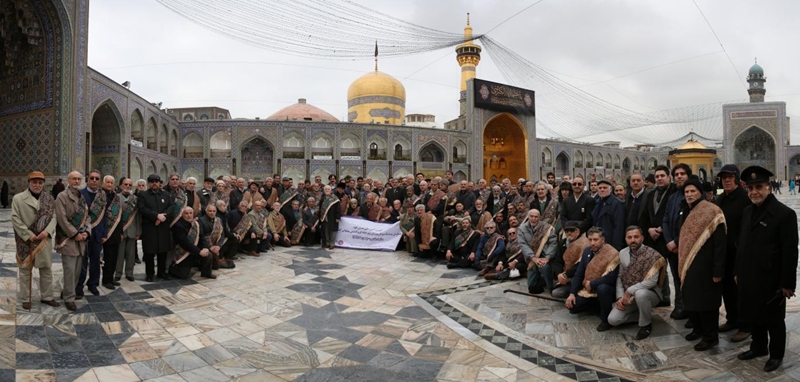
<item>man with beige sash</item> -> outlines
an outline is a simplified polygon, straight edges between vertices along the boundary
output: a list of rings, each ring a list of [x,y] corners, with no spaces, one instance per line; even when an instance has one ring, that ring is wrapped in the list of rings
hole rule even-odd
[[[540,221],[540,212],[535,209],[531,209],[528,213],[528,223],[524,224],[519,227],[517,240],[519,243],[524,259],[527,264],[527,281],[529,293],[536,294],[544,292],[543,284],[547,287],[548,291],[552,291],[553,285],[551,266],[550,261],[556,256],[558,243],[555,230],[553,226],[543,221]]]
[[[21,193],[15,195],[12,201],[12,223],[16,242],[17,254],[16,258],[19,269],[20,298],[24,309],[31,310],[32,279],[33,266],[38,268],[40,277],[39,284],[41,295],[40,302],[55,307],[60,305],[53,300],[53,285],[51,265],[53,248],[52,239],[55,235],[56,222],[55,213],[55,201],[49,193],[43,192],[44,176],[40,171],[33,171],[28,176],[28,189]]]
[[[73,311],[77,309],[75,304],[76,294],[76,285],[87,246],[86,242],[90,236],[89,216],[87,203],[80,193],[78,188],[83,177],[80,172],[74,171],[68,175],[69,187],[58,195],[55,202],[55,208],[57,221],[55,249],[61,254],[63,271],[63,286],[62,297],[68,310]]]
[[[565,305],[573,315],[588,310],[599,309],[601,322],[597,328],[600,332],[609,330],[613,327],[608,323],[608,317],[615,299],[616,281],[618,276],[619,254],[617,250],[606,242],[602,228],[592,226],[587,232],[589,246],[583,252],[577,271],[571,281],[571,289]]]

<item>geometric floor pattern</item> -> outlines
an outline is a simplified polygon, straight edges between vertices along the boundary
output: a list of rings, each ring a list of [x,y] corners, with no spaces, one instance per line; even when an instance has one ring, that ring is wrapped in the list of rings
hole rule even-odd
[[[238,262],[236,268],[215,271],[219,278],[145,283],[142,264],[135,267],[135,282],[124,280],[114,292],[100,287],[101,294],[77,301],[78,311],[70,314],[57,297],[62,285],[61,261],[57,253],[53,259],[56,300],[62,305],[56,309],[39,303],[38,271],[34,272],[33,311],[23,310],[18,295],[15,249],[9,209],[0,210],[0,381],[368,381],[671,381],[675,380],[752,381],[800,381],[800,299],[789,299],[786,322],[789,331],[786,358],[778,372],[766,374],[761,371],[765,359],[738,361],[735,355],[747,348],[750,342],[729,343],[730,334],[721,334],[719,346],[707,352],[695,352],[682,337],[690,331],[669,317],[670,308],[656,308],[651,338],[635,342],[636,324],[598,333],[594,329],[599,320],[589,312],[571,316],[561,303],[502,292],[506,289],[524,290],[523,281],[485,282],[471,270],[448,270],[443,262],[416,259],[403,252],[383,252],[295,247],[281,249]],[[777,195],[790,206],[800,211],[800,196]]]

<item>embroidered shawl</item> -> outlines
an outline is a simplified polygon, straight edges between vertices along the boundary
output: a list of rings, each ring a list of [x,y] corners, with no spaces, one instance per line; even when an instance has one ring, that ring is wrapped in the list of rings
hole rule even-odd
[[[451,228],[458,225],[460,221],[466,218],[470,218],[470,217],[466,211],[459,211],[461,212],[456,212],[455,214],[448,216],[446,216],[444,220],[445,224],[448,224]]]
[[[295,224],[290,233],[291,239],[291,244],[295,245],[299,243],[304,233],[306,228],[303,222],[302,218],[297,220],[296,224]]]
[[[195,247],[199,242],[200,236],[200,231],[199,222],[195,220],[196,221],[191,222],[191,227],[188,233],[188,239]],[[184,260],[191,253],[183,249],[180,245],[176,245],[172,253],[172,257],[174,260],[174,264],[178,264]]]
[[[440,190],[436,190],[432,195],[427,203],[428,211],[433,211],[438,205],[440,201],[444,198],[446,198],[446,194],[442,191]]]
[[[414,195],[415,196],[406,197],[403,202],[403,209],[406,210],[410,207],[413,209],[413,208],[417,202],[420,198]]]
[[[221,200],[225,201],[226,205],[230,206],[230,195],[224,192],[217,192],[219,191],[211,193],[210,204],[216,205],[216,201]],[[177,217],[180,218],[180,215]],[[177,204],[177,199],[176,202]]]
[[[271,233],[281,233],[286,227],[286,222],[285,218],[282,214],[277,211],[273,211],[269,214],[268,218],[272,223],[274,227],[274,231]]]
[[[348,215],[349,204],[350,198],[347,194],[343,194],[340,200],[341,212],[342,215]]]
[[[79,231],[83,228],[88,232],[91,229],[86,225],[89,214],[88,207],[83,196],[79,194],[78,199],[82,207],[76,208],[71,216],[67,216],[67,219],[71,225]],[[55,248],[56,250],[62,248],[70,239],[62,229],[57,226],[56,235],[56,243]],[[74,192],[70,189],[67,189],[66,192]]]
[[[48,247],[50,240],[49,236],[35,243],[32,236],[28,241],[23,240],[15,231],[16,253],[16,260],[19,267],[26,268],[30,266],[41,251]],[[27,228],[36,236],[46,229],[54,217],[55,213],[55,201],[51,194],[46,192],[41,192],[39,199],[39,207],[34,217],[34,222]]]
[[[506,203],[505,202],[505,198],[502,198],[498,200],[500,201],[495,201],[495,203],[491,206],[492,210],[493,217],[497,217],[496,216],[504,211]]]
[[[368,217],[368,220],[375,222],[380,218],[382,212],[382,208],[379,204],[375,203],[374,203],[367,213]]]
[[[186,206],[187,202],[187,197],[185,193],[182,189],[178,188],[176,194],[174,202],[173,209],[174,218],[170,225],[171,228],[178,220],[182,218],[182,209]],[[212,203],[215,203],[215,199],[212,193]]]
[[[102,220],[105,214],[106,210],[106,205],[107,199],[106,194],[104,190],[98,190],[93,201],[88,209],[89,219],[89,228],[90,230],[97,226]]]
[[[472,236],[478,233],[470,228],[469,229],[461,230],[458,232],[454,240],[454,248],[459,249],[466,245]]]
[[[436,239],[433,235],[434,227],[434,223],[436,218],[431,212],[427,212],[420,216],[420,226],[421,230],[419,238],[420,240],[419,244],[419,248],[425,250],[431,249],[430,245],[431,241]]]
[[[484,232],[484,227],[486,223],[493,220],[492,216],[489,212],[484,210],[480,215],[480,217],[476,225],[475,229],[481,232]]]
[[[384,221],[391,217],[392,209],[392,207],[386,206],[385,207],[381,207],[381,213],[379,217],[379,221],[383,222]]]
[[[510,240],[507,244],[505,248],[506,262],[507,263],[516,259],[522,254],[521,250],[521,246],[517,240]]]
[[[495,232],[489,237],[484,245],[483,250],[484,258],[487,259],[491,256],[497,247],[497,245],[501,240],[504,241],[504,238],[500,234]]]
[[[106,239],[110,238],[113,234],[116,228],[121,221],[122,215],[122,202],[121,197],[115,193],[113,202],[108,207],[106,211],[106,223],[108,228],[107,232]]]
[[[280,208],[282,209],[286,203],[288,203],[292,201],[297,194],[296,190],[290,189],[284,192],[280,197]]]
[[[407,234],[415,229],[415,223],[416,213],[415,209],[412,207],[406,209],[406,213],[400,216],[400,227],[403,233]]]
[[[328,210],[335,205],[340,202],[338,198],[332,193],[322,201],[322,207],[319,212],[320,212],[320,221],[325,222],[327,218]]]
[[[261,196],[266,199],[267,203],[267,206],[271,207],[278,199],[277,190],[275,187],[270,187],[268,188],[264,187],[264,193],[265,195],[268,191],[269,192],[269,196]]]
[[[542,220],[554,226],[558,217],[558,210],[559,204],[557,198],[551,198],[545,209],[542,214],[541,220]]]
[[[249,214],[243,214],[242,218],[233,230],[233,233],[239,235],[239,240],[240,242],[246,238],[246,234],[252,225],[252,220]]]
[[[264,199],[260,192],[248,189],[244,194],[242,200],[246,202],[247,202],[247,207],[248,209],[252,208],[253,203],[264,200]],[[233,206],[230,208],[238,208],[238,206]]]
[[[713,203],[702,200],[691,209],[680,231],[679,254],[679,269],[681,280],[685,279],[686,274],[700,249],[715,231],[718,225],[722,224],[727,230],[725,217],[721,209]]]
[[[566,250],[563,255],[564,265],[564,271],[570,269],[580,262],[582,254],[585,248],[589,246],[589,241],[585,234],[581,234],[577,239],[570,243],[569,247]]]
[[[625,291],[630,287],[647,279],[658,273],[659,277],[658,286],[661,287],[664,278],[666,261],[664,257],[654,249],[643,244],[636,254],[631,253],[631,259],[628,265],[624,270],[620,270],[619,278]]]
[[[216,217],[213,224],[212,230],[209,236],[209,246],[217,246],[222,247],[225,243],[227,239],[223,234],[224,233],[224,229],[222,221],[219,217]]]
[[[138,198],[135,194],[131,193],[127,197],[126,201],[122,202],[121,223],[123,224],[122,231],[126,231],[134,221],[136,216],[138,212],[137,206]],[[124,196],[119,196],[121,200]]]
[[[540,257],[549,237],[550,233],[554,230],[553,226],[540,220],[535,229],[535,232],[529,244],[530,248],[533,250],[534,254],[529,261],[528,268],[532,270],[533,260]]]
[[[488,199],[492,194],[490,189],[486,189],[482,190],[479,190],[479,198],[483,201],[484,205],[485,206],[488,200]]]
[[[593,257],[586,267],[584,278],[584,281],[592,281],[605,275],[614,270],[619,265],[619,255],[618,251],[608,244],[605,244]],[[589,292],[584,288],[579,291],[578,295],[587,298],[596,297],[596,291]]]

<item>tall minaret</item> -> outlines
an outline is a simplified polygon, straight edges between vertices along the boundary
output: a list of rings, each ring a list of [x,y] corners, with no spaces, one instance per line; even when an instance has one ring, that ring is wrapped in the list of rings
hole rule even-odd
[[[473,42],[473,33],[469,20],[469,12],[467,15],[467,23],[464,29],[464,43],[456,47],[457,59],[458,63],[461,68],[460,105],[460,116],[466,115],[466,99],[467,81],[476,77],[476,68],[480,61],[480,57],[481,47]]]
[[[747,80],[749,84],[748,93],[749,94],[751,103],[764,102],[766,90],[765,85],[766,79],[763,68],[757,64],[757,59],[756,62],[749,70]]]

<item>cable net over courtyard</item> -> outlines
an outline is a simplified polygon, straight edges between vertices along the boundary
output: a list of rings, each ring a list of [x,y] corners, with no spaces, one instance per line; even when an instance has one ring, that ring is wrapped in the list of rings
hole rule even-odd
[[[445,32],[414,24],[346,0],[278,0],[267,2],[248,0],[156,0],[161,4],[190,21],[215,32],[256,47],[304,57],[322,57],[332,59],[366,59],[376,55],[376,39],[380,45],[380,56],[404,56],[450,48],[465,42],[462,34]],[[604,100],[570,84],[518,54],[487,35],[475,35],[474,39],[480,41],[507,82],[512,85],[535,90],[537,97],[537,127],[542,136],[573,141],[621,140],[663,146],[674,146],[683,142],[690,133],[696,139],[711,146],[722,140],[722,104],[744,100],[720,102],[644,113],[628,109]]]

